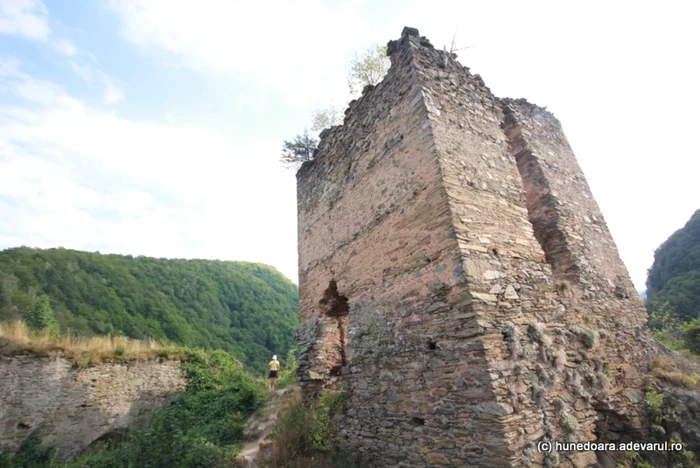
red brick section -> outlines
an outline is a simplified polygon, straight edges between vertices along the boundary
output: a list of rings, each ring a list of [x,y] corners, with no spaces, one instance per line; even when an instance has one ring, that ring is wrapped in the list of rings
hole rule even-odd
[[[641,376],[648,367],[652,348],[643,310],[598,209],[556,119],[545,111],[524,101],[500,100],[453,57],[436,50],[412,28],[405,28],[400,40],[389,43],[392,66],[384,80],[350,105],[343,125],[323,132],[316,159],[298,171],[300,327],[299,379],[308,401],[324,388],[346,388],[350,404],[340,424],[343,438],[368,456],[376,466],[517,466],[561,462],[563,466],[582,466],[595,460],[594,453],[551,454],[546,461],[534,448],[541,440],[595,440],[597,427],[612,437],[634,437],[635,429],[642,429]]]

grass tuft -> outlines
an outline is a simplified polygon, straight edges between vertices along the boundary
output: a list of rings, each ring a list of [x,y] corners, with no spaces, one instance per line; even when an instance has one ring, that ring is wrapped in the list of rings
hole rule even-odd
[[[698,366],[692,362],[687,361],[683,359],[677,359],[672,357],[658,356],[652,364],[651,375],[661,380],[665,381],[674,385],[691,389],[696,389],[700,388],[700,374],[698,374]]]
[[[72,360],[80,367],[86,367],[93,364],[108,361],[126,361],[142,359],[182,359],[186,353],[181,347],[151,339],[147,340],[136,340],[121,336],[114,337],[110,335],[89,337],[73,335],[69,333],[58,336],[47,331],[33,332],[22,320],[13,322],[0,322],[0,354],[15,354],[21,352],[25,352],[48,355],[54,353],[61,353],[65,357]]]

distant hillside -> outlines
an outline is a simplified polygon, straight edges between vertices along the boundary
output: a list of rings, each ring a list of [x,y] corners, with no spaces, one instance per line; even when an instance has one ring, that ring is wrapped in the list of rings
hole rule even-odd
[[[675,232],[655,251],[654,262],[648,273],[647,289],[648,307],[658,310],[663,304],[668,303],[672,310],[681,320],[688,321],[700,316],[700,210],[697,210],[683,228]]]
[[[121,334],[131,337],[165,339],[184,345],[228,350],[247,366],[262,371],[272,354],[284,355],[293,344],[293,333],[297,326],[298,294],[297,287],[272,267],[260,264],[203,260],[175,260],[100,254],[61,249],[40,250],[23,247],[0,251],[0,320],[19,319],[37,293],[47,293],[62,330],[69,329],[77,334]]]

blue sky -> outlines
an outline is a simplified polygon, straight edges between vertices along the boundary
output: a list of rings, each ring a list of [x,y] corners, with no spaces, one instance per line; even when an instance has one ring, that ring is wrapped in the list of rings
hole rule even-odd
[[[699,159],[696,141],[700,92],[697,86],[700,3],[695,1],[645,2],[477,1],[262,1],[202,0],[193,3],[168,0],[0,0],[0,249],[22,245],[180,258],[213,258],[270,263],[296,282],[296,198],[294,174],[278,163],[280,143],[309,125],[313,109],[347,101],[346,68],[353,51],[398,37],[404,25],[415,26],[440,49],[456,35],[458,46],[472,46],[459,53],[461,63],[480,73],[497,96],[522,97],[549,108],[560,119],[638,289],[642,289],[656,247],[700,208]]]

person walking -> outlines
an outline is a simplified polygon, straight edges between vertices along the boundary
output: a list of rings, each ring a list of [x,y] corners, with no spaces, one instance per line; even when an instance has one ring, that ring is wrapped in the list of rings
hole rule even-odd
[[[273,355],[272,360],[269,364],[269,368],[270,390],[275,392],[278,375],[280,368],[280,364],[278,360],[276,355]]]

